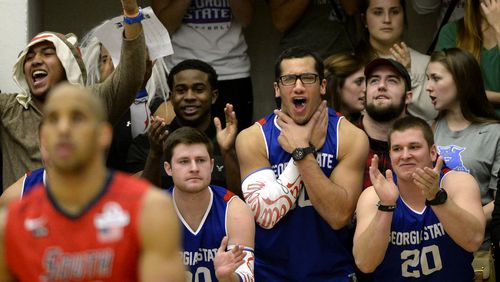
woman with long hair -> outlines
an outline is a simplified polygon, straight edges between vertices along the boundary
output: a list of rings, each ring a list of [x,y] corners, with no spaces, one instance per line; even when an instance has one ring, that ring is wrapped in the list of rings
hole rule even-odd
[[[458,47],[466,50],[471,53],[480,65],[488,100],[493,104],[498,114],[500,114],[500,1],[496,0],[465,0],[465,13],[464,18],[454,22],[451,22],[444,26],[439,35],[439,39],[435,50],[442,50],[446,48]]]
[[[325,77],[327,81],[326,98],[329,106],[334,108],[338,112],[339,112],[352,122],[356,121],[361,117],[361,113],[364,109],[365,105],[365,96],[366,86],[364,72],[364,62],[357,56],[347,53],[339,53],[329,57],[324,61],[325,69]]]
[[[443,158],[447,167],[455,170],[468,172],[475,177],[479,185],[484,212],[487,220],[492,220],[495,193],[499,179],[500,161],[500,121],[492,105],[488,102],[485,92],[480,67],[473,55],[463,49],[452,48],[434,52],[431,57],[427,70],[428,81],[426,86],[435,108],[439,113],[434,125],[435,141],[439,153]],[[488,228],[487,230],[484,243],[479,252],[475,254],[476,258],[488,255],[490,233]]]
[[[356,53],[360,55],[368,62],[378,57],[395,59],[403,65],[408,71],[412,80],[412,103],[408,105],[408,112],[413,115],[424,119],[430,121],[436,117],[437,113],[434,109],[428,95],[425,90],[425,70],[430,57],[423,54],[407,46],[403,41],[403,35],[406,24],[406,5],[404,0],[361,0],[360,5],[362,21],[365,28],[362,40],[358,43]]]

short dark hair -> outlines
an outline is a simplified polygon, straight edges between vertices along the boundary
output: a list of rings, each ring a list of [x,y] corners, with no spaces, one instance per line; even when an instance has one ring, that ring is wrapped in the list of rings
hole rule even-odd
[[[319,76],[319,81],[323,80],[324,76],[324,65],[322,60],[320,56],[315,52],[307,48],[303,47],[292,47],[283,51],[279,56],[275,63],[275,81],[277,82],[282,73],[281,68],[281,62],[286,59],[303,58],[308,57],[312,57],[315,61],[315,69]]]
[[[396,120],[390,130],[388,134],[388,144],[391,149],[391,137],[393,133],[397,131],[400,132],[410,129],[417,129],[421,131],[427,143],[429,148],[434,144],[434,136],[431,128],[428,123],[424,120],[420,118],[412,116],[406,116]]]
[[[190,145],[197,144],[204,144],[206,147],[210,158],[213,158],[213,146],[210,140],[206,134],[192,127],[185,126],[177,129],[170,134],[167,139],[164,146],[164,160],[168,162],[172,162],[171,161],[175,147],[180,144]]]
[[[182,61],[173,67],[168,74],[167,83],[170,89],[172,90],[174,86],[173,84],[174,80],[174,76],[178,73],[185,70],[197,70],[203,72],[207,74],[211,90],[218,90],[217,81],[218,77],[216,72],[214,68],[207,63],[203,61],[195,59],[188,59],[183,61]]]

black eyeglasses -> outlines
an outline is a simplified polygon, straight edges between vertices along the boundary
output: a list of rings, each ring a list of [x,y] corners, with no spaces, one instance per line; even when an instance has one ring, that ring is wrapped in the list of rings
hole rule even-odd
[[[279,77],[279,81],[282,85],[287,86],[291,86],[296,84],[297,79],[300,79],[303,84],[312,84],[316,82],[319,75],[314,73],[304,73],[300,74],[293,74],[283,75]]]

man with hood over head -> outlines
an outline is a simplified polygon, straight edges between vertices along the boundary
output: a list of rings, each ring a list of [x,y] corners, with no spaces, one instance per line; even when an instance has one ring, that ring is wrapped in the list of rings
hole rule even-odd
[[[3,188],[7,187],[28,171],[42,166],[38,135],[39,125],[42,119],[42,108],[49,90],[59,83],[65,81],[74,84],[85,85],[87,73],[77,45],[77,37],[73,34],[65,35],[53,32],[42,32],[34,37],[21,52],[13,69],[13,77],[18,86],[22,89],[22,93],[0,94],[0,144],[3,155]],[[141,21],[144,17],[135,0],[121,0],[124,16],[124,30],[120,64],[110,77],[102,83],[90,87],[91,92],[103,99],[109,120],[113,124],[132,103],[143,81],[146,61],[145,42]]]

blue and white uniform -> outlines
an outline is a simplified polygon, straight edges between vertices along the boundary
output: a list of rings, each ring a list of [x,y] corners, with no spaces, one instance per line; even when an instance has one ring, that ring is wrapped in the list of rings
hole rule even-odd
[[[39,184],[46,184],[46,172],[44,168],[42,167],[26,173],[23,181],[21,197],[23,197],[30,191]]]
[[[257,225],[256,229],[255,266],[255,281],[349,281],[349,277],[353,272],[353,257],[351,252],[352,242],[352,234],[347,227],[334,231],[330,226],[318,213],[312,205],[307,195],[306,188],[302,187],[300,194],[293,206],[283,218],[271,229],[264,229]],[[276,123],[276,115],[273,113],[259,121],[266,143],[268,159],[277,178],[291,159],[291,155],[282,149],[278,141],[280,130]],[[318,150],[317,159],[320,166],[325,175],[329,177],[337,164],[338,138],[338,130],[341,119],[333,109],[328,109],[329,120],[328,124],[327,135],[324,146]]]
[[[184,263],[188,269],[188,276],[187,281],[217,281],[213,261],[223,238],[227,233],[226,224],[227,212],[227,208],[232,199],[236,196],[231,192],[219,186],[209,185],[209,189],[211,196],[209,205],[197,230],[192,230],[183,218],[174,202],[175,209],[179,219],[182,223],[183,235],[183,250],[181,253]],[[175,188],[168,190],[175,196]]]
[[[384,259],[374,272],[374,281],[406,281],[410,280],[427,281],[473,281],[474,275],[472,264],[473,255],[455,243],[449,236],[430,206],[426,206],[421,212],[413,210],[399,197],[397,201],[397,206],[394,212],[392,220],[389,244]]]

